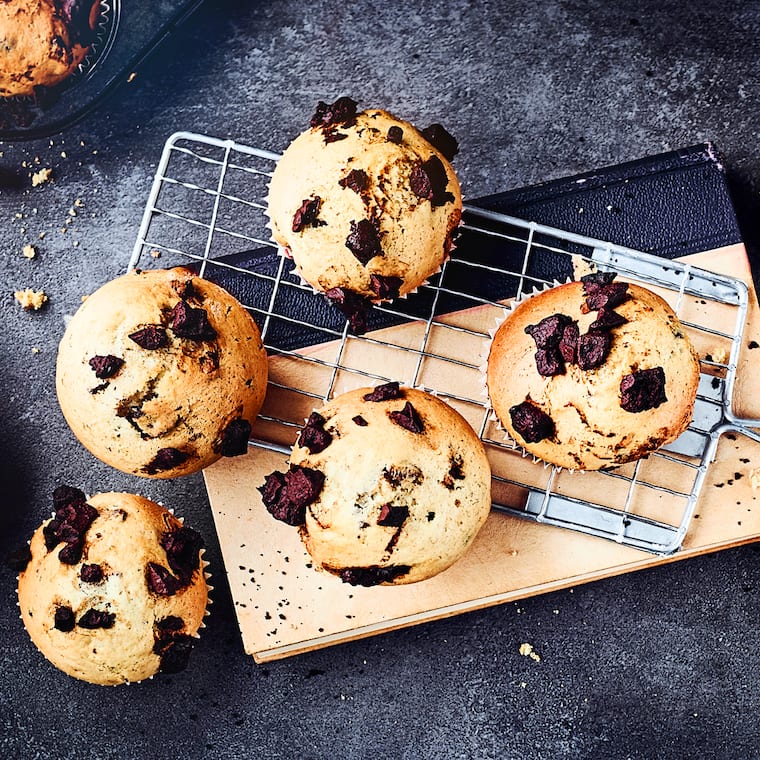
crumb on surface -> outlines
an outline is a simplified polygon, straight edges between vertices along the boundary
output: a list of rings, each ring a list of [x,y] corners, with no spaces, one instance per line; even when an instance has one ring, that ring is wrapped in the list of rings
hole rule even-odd
[[[22,255],[26,258],[30,260],[35,258],[37,254],[37,250],[34,246],[30,244],[25,244],[22,250]]]
[[[535,661],[539,662],[541,658],[535,651],[532,645],[528,643],[522,643],[519,649],[519,653],[524,656],[529,657]]]
[[[726,364],[729,358],[728,351],[724,348],[721,347],[709,352],[705,357],[709,361],[719,364]]]
[[[162,253],[158,250],[154,249],[150,251],[150,256],[155,259],[156,259],[160,258],[161,254]]]
[[[15,291],[14,297],[23,308],[28,311],[41,309],[48,300],[48,296],[42,290],[36,291],[29,288],[23,290]]]
[[[48,168],[43,168],[38,171],[32,174],[32,187],[36,187],[50,180],[52,176],[52,169]]]
[[[750,484],[753,490],[757,490],[760,489],[760,466],[749,471],[749,476]]]

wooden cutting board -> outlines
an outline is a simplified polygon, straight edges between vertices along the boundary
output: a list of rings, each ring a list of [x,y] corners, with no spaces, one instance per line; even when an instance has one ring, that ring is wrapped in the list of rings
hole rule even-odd
[[[493,511],[468,553],[450,569],[430,580],[405,586],[364,588],[346,585],[334,576],[313,569],[296,530],[271,518],[264,508],[258,490],[266,474],[286,467],[284,455],[256,448],[243,457],[222,460],[206,470],[204,474],[245,651],[259,663],[343,642],[599,579],[760,540],[760,444],[744,435],[730,433],[722,436],[681,551],[664,558],[602,539]],[[702,268],[744,280],[750,288],[748,321],[738,365],[733,410],[744,418],[760,419],[760,398],[757,371],[760,366],[760,338],[760,313],[744,246],[738,244],[692,256],[684,259]],[[286,359],[270,358],[271,375],[289,372]],[[389,329],[402,344],[413,324]],[[282,443],[291,445],[297,433],[295,427]],[[271,433],[262,422],[253,435]],[[294,415],[303,419],[312,409],[305,408]],[[361,364],[367,357],[358,355],[349,359]]]

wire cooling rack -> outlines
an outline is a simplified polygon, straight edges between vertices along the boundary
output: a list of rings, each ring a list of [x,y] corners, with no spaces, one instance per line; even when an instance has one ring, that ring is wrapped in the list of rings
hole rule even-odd
[[[731,409],[735,374],[748,307],[748,288],[742,281],[607,243],[493,212],[466,206],[460,239],[450,259],[430,281],[408,297],[372,310],[366,335],[350,335],[343,317],[298,277],[271,241],[266,213],[267,186],[279,155],[233,142],[180,131],[169,138],[157,169],[129,268],[188,266],[231,291],[255,317],[270,357],[270,388],[250,445],[287,454],[306,416],[329,398],[350,388],[395,380],[436,393],[462,413],[479,434],[492,461],[493,509],[608,539],[659,555],[671,554],[681,546],[721,434],[736,430],[760,442],[760,421],[740,419]],[[607,471],[574,473],[537,462],[508,440],[493,418],[484,390],[482,367],[492,330],[505,312],[504,301],[576,276],[591,267],[616,271],[620,278],[655,289],[672,305],[698,349],[702,370],[693,422],[679,439],[645,458]]]

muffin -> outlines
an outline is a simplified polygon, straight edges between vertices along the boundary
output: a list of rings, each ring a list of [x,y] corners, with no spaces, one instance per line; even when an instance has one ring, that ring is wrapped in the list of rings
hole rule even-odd
[[[275,518],[299,527],[300,535],[315,564],[352,585],[405,584],[429,578],[449,567],[468,549],[490,511],[490,467],[482,443],[467,422],[445,402],[425,392],[391,383],[373,388],[364,388],[341,394],[310,415],[291,452],[288,471],[270,473],[260,488],[264,505]]]
[[[247,310],[223,289],[183,268],[129,273],[106,284],[86,299],[69,323],[58,349],[56,385],[60,407],[74,434],[89,451],[104,462],[127,473],[154,478],[170,478],[195,472],[222,457],[246,453],[252,425],[264,399],[267,379],[267,360],[258,328]]]
[[[461,221],[462,199],[459,183],[450,162],[457,151],[457,141],[438,123],[421,131],[383,110],[357,111],[356,102],[344,96],[331,105],[320,102],[308,128],[291,143],[276,166],[269,189],[268,206],[273,238],[293,259],[297,273],[315,289],[322,292],[349,317],[354,332],[363,331],[362,312],[372,302],[383,302],[412,292],[439,269],[451,250],[453,236]]]
[[[0,48],[3,64],[0,68],[0,97],[36,95],[43,88],[52,88],[70,76],[84,60],[95,38],[95,31],[100,10],[100,0],[6,0],[0,3]]]
[[[36,530],[29,545],[25,568],[18,573],[18,599],[23,622],[34,644],[51,663],[73,677],[96,684],[111,685],[139,681],[161,672],[177,672],[184,669],[206,612],[209,589],[203,567],[202,537],[158,504],[137,495],[125,493],[100,493],[88,499],[81,490],[63,485],[54,492],[55,515]]]
[[[501,424],[518,444],[541,460],[569,469],[594,470],[613,467],[637,459],[676,439],[688,426],[692,416],[700,372],[698,356],[676,315],[661,297],[641,286],[614,281],[615,274],[598,272],[533,295],[517,305],[495,333],[488,356],[486,379],[491,406]]]

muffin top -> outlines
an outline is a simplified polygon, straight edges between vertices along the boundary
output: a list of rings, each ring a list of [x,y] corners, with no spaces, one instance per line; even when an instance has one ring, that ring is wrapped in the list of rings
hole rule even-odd
[[[263,402],[267,378],[267,360],[257,325],[244,307],[225,290],[183,268],[129,273],[110,282],[86,299],[69,323],[59,347],[56,383],[61,410],[75,435],[89,451],[108,464],[126,472],[147,477],[166,478],[195,472],[224,455],[245,454],[252,424]]]
[[[440,268],[452,246],[452,238],[461,220],[462,202],[460,186],[450,162],[457,150],[456,141],[440,124],[421,130],[383,110],[357,111],[355,101],[343,97],[331,105],[320,103],[309,128],[292,142],[278,163],[269,188],[268,208],[274,240],[293,258],[297,272],[317,290],[323,292],[346,312],[352,300],[386,301],[413,291]]]
[[[597,470],[635,460],[674,440],[689,426],[699,380],[699,360],[688,336],[670,306],[656,294],[641,286],[614,281],[614,273],[596,273],[536,294],[519,303],[495,333],[488,357],[486,379],[491,406],[502,425],[519,445],[542,460],[570,469]]]
[[[289,471],[271,473],[261,488],[264,504],[273,516],[299,528],[307,551],[319,566],[353,585],[402,584],[426,579],[449,567],[470,545],[490,511],[490,467],[482,444],[470,426],[453,408],[431,394],[391,383],[373,388],[356,389],[336,397],[310,416],[292,450]]]
[[[18,596],[22,620],[32,640],[47,659],[69,675],[92,683],[110,685],[141,680],[160,672],[175,672],[184,668],[207,609],[208,587],[201,557],[203,542],[199,534],[183,525],[172,513],[148,499],[129,493],[101,493],[88,499],[81,490],[62,485],[54,494],[55,515],[36,530],[30,542],[28,561],[18,578]]]

